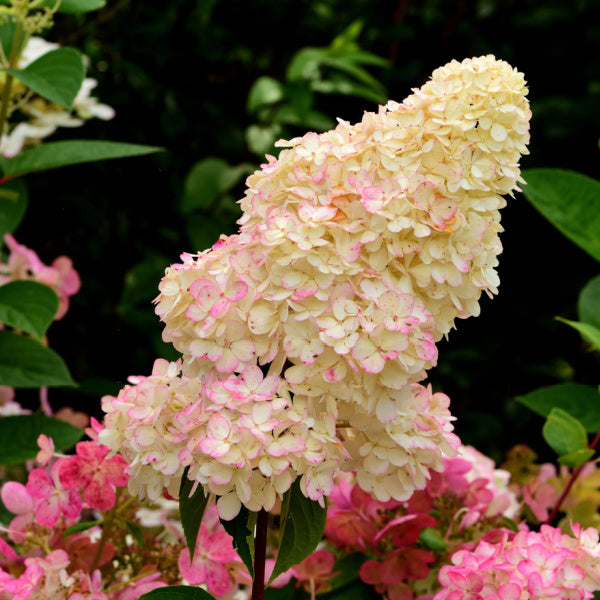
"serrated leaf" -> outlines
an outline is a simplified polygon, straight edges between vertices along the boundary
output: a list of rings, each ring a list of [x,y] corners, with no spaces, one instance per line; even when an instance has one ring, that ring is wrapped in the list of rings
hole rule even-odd
[[[579,320],[594,326],[600,330],[600,275],[597,275],[586,283],[579,295],[577,307]]]
[[[21,330],[32,335],[41,340],[44,336],[58,309],[59,304],[58,295],[47,285],[33,281],[13,281],[0,286],[0,322],[13,328]]]
[[[2,442],[2,448],[0,454],[0,465],[4,466],[22,463],[28,460],[35,459],[39,451],[37,440],[42,433],[52,438],[57,452],[61,452],[70,449],[83,437],[84,431],[64,421],[38,414],[20,415],[0,417],[0,438]]]
[[[65,364],[59,355],[51,349],[44,346],[38,341],[27,336],[5,331],[0,331],[0,385],[4,385],[17,388],[36,388],[46,386],[52,387],[57,386],[76,386]]]
[[[228,534],[232,536],[234,548],[244,563],[248,570],[251,577],[254,577],[254,532],[257,516],[257,512],[250,512],[246,507],[242,506],[241,510],[235,518],[229,521],[221,519],[221,523]]]
[[[194,553],[201,522],[208,502],[209,496],[204,494],[204,488],[198,484],[193,494],[191,494],[194,484],[187,476],[190,467],[186,467],[182,476],[179,498],[179,502],[180,518],[190,555],[190,560],[193,560]]]
[[[547,418],[542,430],[543,437],[553,450],[560,456],[568,455],[588,449],[587,435],[584,427],[581,422],[566,411],[559,408],[553,408]]]
[[[556,317],[556,319],[564,323],[577,330],[581,335],[583,339],[591,345],[592,350],[596,351],[600,351],[600,330],[594,326],[587,323],[572,321],[560,317]]]
[[[561,464],[567,466],[571,468],[577,468],[582,466],[588,462],[592,458],[595,453],[594,449],[586,449],[578,450],[578,451],[563,455],[558,457],[557,461]]]
[[[140,156],[158,152],[164,150],[161,148],[134,144],[106,141],[84,140],[69,140],[65,141],[49,142],[38,146],[26,149],[13,158],[8,159],[0,155],[0,167],[6,176],[12,178],[35,172],[71,165],[128,157]]]
[[[572,241],[597,260],[600,261],[600,182],[585,175],[568,170],[543,168],[527,170],[522,174],[527,183],[523,190],[524,195],[539,212]]]
[[[92,521],[83,521],[75,524],[69,527],[63,532],[62,536],[63,538],[67,537],[72,534],[82,532],[102,523],[102,520],[96,520]]]
[[[22,180],[8,181],[0,185],[0,239],[2,239],[6,233],[13,233],[22,220],[26,211],[28,200],[27,190]]]
[[[178,585],[179,586],[170,586],[157,588],[139,597],[138,600],[215,600],[212,595],[198,587]]]
[[[580,384],[566,383],[537,389],[525,395],[516,397],[516,401],[526,406],[531,410],[544,417],[548,416],[553,407],[565,409],[583,424],[588,433],[594,433],[600,429],[600,412],[598,408],[600,396],[596,387]]]
[[[282,504],[279,543],[276,562],[269,582],[273,581],[276,577],[294,565],[298,564],[313,552],[322,538],[325,528],[327,509],[320,506],[318,502],[305,498],[300,489],[298,478],[284,496]]]
[[[43,55],[23,69],[11,68],[6,69],[6,72],[12,75],[33,91],[48,100],[70,110],[83,82],[85,75],[85,69],[82,54],[75,48],[63,47],[51,51]]]

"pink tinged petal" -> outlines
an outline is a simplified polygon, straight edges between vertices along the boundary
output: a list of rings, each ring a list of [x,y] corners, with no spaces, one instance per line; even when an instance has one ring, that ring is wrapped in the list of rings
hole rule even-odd
[[[61,513],[57,496],[51,496],[43,499],[36,505],[35,513],[36,521],[43,526],[52,527],[60,520]]]
[[[78,491],[74,490],[66,490],[61,497],[60,507],[64,515],[68,519],[73,520],[79,517],[82,509],[82,500]]]
[[[233,540],[231,536],[221,529],[210,535],[207,541],[207,549],[209,552],[210,560],[222,564],[238,559],[238,555],[233,546]]]
[[[12,513],[17,515],[26,514],[32,512],[34,508],[34,503],[32,497],[24,485],[13,481],[11,481],[4,484],[0,493],[2,501],[7,509]]]
[[[0,553],[6,558],[12,561],[17,561],[19,558],[17,554],[13,549],[4,539],[0,537]],[[0,580],[0,587],[2,583]]]
[[[208,316],[208,311],[202,306],[196,303],[193,303],[188,306],[185,312],[186,317],[190,320],[196,322],[204,320]]]
[[[239,340],[232,343],[230,347],[232,352],[240,361],[247,362],[255,358],[256,354],[255,346],[253,342],[249,340]]]
[[[188,548],[185,548],[180,555],[178,561],[178,566],[181,574],[187,581],[189,583],[193,585],[199,585],[205,582],[205,564],[197,559],[193,564],[190,560],[190,556]]]
[[[211,307],[209,313],[213,318],[217,318],[221,316],[226,313],[229,307],[230,302],[227,298],[223,297],[214,302]]]
[[[43,469],[35,469],[29,473],[26,489],[33,498],[44,498],[53,494],[55,490],[55,487],[49,475]]]
[[[521,598],[522,590],[520,586],[516,583],[510,582],[511,583],[506,583],[500,586],[498,590],[498,597],[502,600],[518,600]]]
[[[92,480],[86,487],[84,491],[84,499],[91,508],[95,508],[99,510],[109,510],[114,506],[116,499],[115,489],[110,485],[94,480]]]
[[[209,592],[217,596],[222,596],[229,592],[232,586],[231,578],[226,568],[220,564],[212,563],[206,573],[206,584]]]
[[[227,438],[231,431],[231,424],[229,420],[224,416],[220,414],[212,414],[208,421],[208,427],[211,434],[219,439],[223,440]]]
[[[223,353],[223,349],[210,340],[196,339],[190,343],[189,350],[190,354],[195,358],[203,359],[215,362],[220,359]]]
[[[245,282],[241,281],[235,281],[228,289],[226,295],[231,301],[237,301],[243,299],[247,295],[248,291],[248,286]]]
[[[198,447],[201,452],[214,458],[221,458],[228,454],[232,444],[222,440],[214,438],[205,438],[199,442]]]

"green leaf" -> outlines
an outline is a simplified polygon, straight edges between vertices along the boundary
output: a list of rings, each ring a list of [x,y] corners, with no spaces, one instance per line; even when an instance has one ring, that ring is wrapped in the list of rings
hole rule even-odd
[[[252,165],[245,163],[233,166],[224,160],[216,157],[208,157],[196,163],[189,172],[185,179],[183,196],[181,202],[181,213],[185,215],[190,213],[197,209],[209,209],[219,197],[234,187],[244,175],[250,174],[254,169]]]
[[[560,456],[557,459],[559,463],[567,466],[571,468],[577,468],[582,466],[588,462],[592,458],[595,453],[594,449],[581,449],[581,450]]]
[[[280,138],[282,131],[281,126],[274,122],[273,124],[264,126],[255,124],[249,126],[245,131],[246,142],[250,151],[257,155],[262,156],[273,151],[274,143]]]
[[[58,13],[76,14],[88,12],[103,8],[106,4],[106,0],[61,0],[58,9]],[[42,6],[54,7],[56,3],[56,0],[45,0],[42,4]]]
[[[123,288],[119,302],[118,311],[120,315],[125,315],[129,312],[136,309],[141,303],[145,303],[149,304],[157,294],[157,283],[161,278],[164,273],[165,267],[170,263],[166,256],[151,253],[151,254],[131,268],[125,275]]]
[[[74,48],[63,47],[46,53],[23,69],[9,68],[5,70],[18,79],[30,89],[44,98],[71,111],[75,99],[82,85],[85,75],[85,69],[82,54]]]
[[[28,200],[27,190],[22,180],[4,182],[0,187],[0,239],[2,239],[6,233],[13,233],[22,220],[26,211]]]
[[[190,467],[186,467],[182,476],[180,489],[179,504],[181,522],[190,554],[190,559],[193,559],[196,544],[201,522],[208,502],[209,496],[204,494],[204,489],[199,483],[192,495],[191,492],[193,488],[194,482],[190,481],[187,476]]]
[[[588,281],[580,293],[577,306],[578,315],[580,320],[593,326],[600,330],[600,274]]]
[[[232,536],[234,548],[244,563],[252,578],[254,575],[254,529],[256,524],[257,512],[251,512],[243,506],[235,518],[228,521],[221,519],[221,523],[224,527],[228,534]]]
[[[515,400],[542,416],[546,418],[554,407],[561,408],[567,411],[584,425],[588,433],[594,433],[600,429],[600,411],[598,411],[600,396],[596,387],[581,384],[565,383],[552,386],[540,388],[522,396],[518,396]]]
[[[273,105],[280,101],[284,98],[284,90],[282,84],[277,80],[271,77],[263,76],[256,80],[250,89],[248,96],[246,108],[249,114],[255,113],[258,108],[265,105]]]
[[[9,14],[4,14],[2,18],[2,23],[0,26],[0,46],[2,50],[3,56],[6,60],[2,64],[8,64],[8,60],[11,54],[15,34],[17,26],[17,16]],[[19,48],[19,55],[25,43],[26,39],[24,36],[21,42],[21,48]]]
[[[77,386],[72,379],[65,364],[58,354],[38,341],[24,335],[6,331],[0,331],[0,385],[4,385],[17,388],[36,388],[44,386]]]
[[[102,520],[95,520],[91,521],[85,521],[79,522],[69,527],[63,532],[62,536],[63,538],[67,537],[72,534],[82,532],[102,523]]]
[[[597,260],[600,261],[600,182],[577,172],[559,169],[529,169],[522,173],[527,184],[523,189],[523,193],[533,206],[568,238]]]
[[[365,555],[358,553],[353,553],[353,554],[342,556],[335,564],[333,571],[336,575],[330,579],[330,583],[331,587],[329,592],[340,588],[350,583],[355,582],[360,578],[358,574],[361,566],[366,560]]]
[[[105,141],[69,140],[67,141],[49,142],[23,151],[16,156],[10,159],[0,156],[0,164],[5,176],[12,178],[39,171],[70,165],[120,158],[138,156],[159,152],[162,148],[133,144]]]
[[[543,437],[553,450],[560,456],[568,455],[574,453],[580,452],[588,449],[587,434],[585,429],[581,422],[566,411],[560,408],[553,408],[547,418],[542,430]]]
[[[443,537],[438,530],[428,527],[419,532],[419,541],[425,545],[428,549],[436,551],[443,551],[447,549],[447,545]]]
[[[157,588],[139,597],[138,600],[215,600],[212,595],[198,587],[178,585]]]
[[[556,317],[556,319],[579,331],[583,339],[590,344],[593,351],[600,351],[600,330],[593,326],[587,323],[572,321],[560,317]]]
[[[0,322],[30,334],[41,340],[52,322],[58,310],[59,302],[57,294],[47,285],[33,281],[22,281],[13,281],[0,286]]]
[[[4,466],[21,463],[27,460],[35,459],[39,451],[37,440],[42,433],[52,438],[57,452],[61,452],[70,449],[83,437],[84,431],[64,421],[38,414],[24,415],[9,416],[0,418],[0,438],[2,442],[2,447],[0,453],[0,465]]]
[[[319,503],[306,498],[300,490],[299,479],[296,480],[284,496],[282,504],[279,543],[277,558],[271,577],[270,582],[292,566],[298,564],[313,552],[322,538],[324,532],[327,512],[327,508],[322,508]]]
[[[319,66],[330,51],[326,48],[305,47],[295,53],[287,68],[286,75],[286,80],[289,82],[305,80],[314,80],[319,78],[320,74]]]
[[[142,531],[142,529],[138,523],[131,521],[127,520],[126,525],[128,529],[136,541],[138,546],[141,548],[145,547],[145,540]]]

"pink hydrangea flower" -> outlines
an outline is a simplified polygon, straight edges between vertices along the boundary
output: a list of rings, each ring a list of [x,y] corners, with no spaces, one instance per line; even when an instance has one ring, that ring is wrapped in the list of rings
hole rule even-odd
[[[13,481],[9,481],[3,485],[0,493],[3,503],[8,510],[17,516],[13,519],[9,525],[8,535],[11,540],[16,543],[21,543],[25,541],[26,534],[35,518],[35,503],[34,499],[23,484]]]
[[[101,510],[109,510],[114,505],[116,497],[115,492],[115,487],[127,485],[128,477],[125,471],[127,464],[121,456],[107,457],[109,449],[95,442],[79,442],[76,446],[76,455],[60,461],[59,476],[63,485],[67,488],[83,490],[83,497],[89,506]]]
[[[49,475],[42,469],[35,469],[29,473],[26,489],[32,497],[38,499],[35,508],[35,518],[39,524],[53,528],[62,516],[70,520],[76,519],[80,514],[82,507],[81,496],[77,490],[64,488],[59,475],[62,461],[67,459],[62,459],[53,464]]]

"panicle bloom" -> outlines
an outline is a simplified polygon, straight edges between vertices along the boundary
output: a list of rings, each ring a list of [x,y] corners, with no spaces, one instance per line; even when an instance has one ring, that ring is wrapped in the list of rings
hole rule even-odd
[[[548,525],[542,525],[540,532],[522,530],[511,539],[507,533],[500,543],[492,544],[482,541],[473,551],[463,550],[456,552],[451,559],[453,564],[442,567],[439,574],[439,580],[444,589],[435,595],[435,600],[482,599],[498,600],[515,599],[523,600],[544,599],[581,600],[593,597],[600,584],[600,546],[598,542],[598,531],[592,528],[585,530],[574,527],[574,538]]]
[[[419,384],[437,361],[437,342],[453,328],[455,319],[478,314],[480,293],[496,294],[502,196],[518,188],[520,155],[526,153],[530,115],[523,76],[506,63],[489,56],[450,63],[434,72],[431,80],[400,104],[392,101],[353,126],[341,120],[334,130],[278,143],[285,148],[248,178],[238,235],[224,236],[210,249],[197,255],[182,254],[182,263],[169,266],[160,284],[156,311],[166,326],[162,337],[183,354],[182,374],[151,401],[153,416],[143,417],[129,405],[132,389],[105,403],[107,430],[102,441],[128,457],[134,487],[175,486],[168,468],[154,468],[177,448],[180,464],[190,465],[189,476],[219,497],[221,515],[234,516],[242,503],[251,510],[270,507],[298,475],[302,492],[316,501],[332,493],[335,470],[356,470],[359,485],[379,500],[407,500],[415,489],[424,489],[431,472],[443,470],[443,456],[452,455],[459,443],[452,429],[447,397]],[[244,383],[248,373],[267,368],[272,391],[259,393]],[[194,385],[201,386],[200,396],[190,393]],[[173,415],[183,409],[186,419]]]

